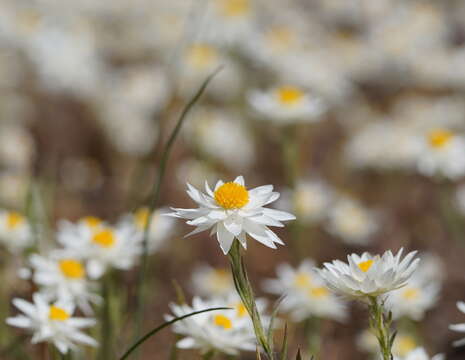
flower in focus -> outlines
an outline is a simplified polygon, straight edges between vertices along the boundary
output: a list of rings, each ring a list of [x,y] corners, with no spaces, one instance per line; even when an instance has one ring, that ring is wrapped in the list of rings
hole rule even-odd
[[[449,326],[449,330],[450,329],[458,332],[465,333],[465,323],[460,323],[462,324],[453,324]],[[457,306],[460,311],[465,314],[465,302],[461,301],[459,302],[457,302]],[[463,338],[463,339],[455,341],[453,344],[455,346],[460,346],[465,345],[465,338]]]
[[[0,240],[5,246],[9,250],[14,253],[18,253],[23,250],[32,245],[33,241],[33,237],[31,225],[23,215],[17,212],[13,211],[0,210]]]
[[[225,296],[235,291],[233,280],[229,270],[222,268],[214,268],[203,263],[195,268],[192,274],[192,288],[196,295],[211,297]]]
[[[418,265],[420,259],[414,259],[416,251],[410,252],[401,260],[403,249],[400,249],[394,257],[391,251],[387,251],[381,256],[378,255],[374,256],[366,252],[361,255],[353,254],[347,256],[348,263],[336,260],[331,263],[325,263],[323,269],[319,269],[319,273],[326,283],[328,287],[337,293],[350,298],[354,298],[363,299],[367,297],[374,297],[405,286]]]
[[[285,85],[268,91],[252,91],[249,95],[248,99],[253,109],[265,118],[269,119],[281,124],[288,124],[294,122],[312,122],[317,120],[319,116],[326,111],[326,106],[320,98],[311,96],[304,90],[298,87]]]
[[[420,173],[429,176],[442,176],[453,180],[465,175],[465,140],[463,136],[457,134],[450,130],[440,128],[429,131],[423,140],[423,146],[418,157],[417,166]]]
[[[186,336],[176,343],[178,348],[189,349],[193,348],[198,349],[204,354],[212,350],[231,355],[238,355],[240,351],[254,351],[257,346],[251,320],[246,310],[240,307],[228,310],[218,310],[199,314],[180,321],[173,325],[173,332]],[[215,307],[227,307],[227,303],[223,298],[213,299],[208,301],[204,301],[197,297],[192,300],[192,306],[172,304],[170,306],[171,310],[175,317],[179,317],[195,311],[199,311]],[[168,315],[166,320],[172,320],[174,316]]]
[[[101,298],[92,291],[92,285],[87,278],[85,265],[75,259],[52,255],[46,257],[40,255],[34,254],[28,259],[33,270],[33,275],[32,279],[35,284],[41,287],[40,292],[48,301],[55,301],[59,299],[69,299],[75,303],[87,315],[93,313],[90,303],[100,303]]]
[[[314,261],[306,259],[295,269],[287,264],[283,264],[277,267],[278,278],[269,280],[264,283],[264,288],[269,292],[284,297],[280,305],[284,311],[290,312],[294,321],[301,321],[313,316],[338,320],[343,320],[346,315],[346,310],[342,301],[329,291],[320,276],[314,269]]]
[[[205,184],[206,194],[199,191],[189,184],[187,194],[200,206],[196,209],[189,209],[173,208],[174,212],[168,215],[180,218],[188,219],[187,224],[198,227],[187,236],[211,229],[210,234],[216,234],[221,248],[224,254],[228,253],[235,238],[237,238],[243,247],[247,248],[246,235],[271,248],[275,249],[277,244],[284,244],[281,239],[267,226],[274,226],[283,227],[282,221],[294,220],[295,218],[291,213],[263,207],[278,199],[279,193],[273,191],[273,185],[262,186],[249,190],[245,187],[243,177],[239,176],[232,182],[218,181],[213,192],[207,183]]]
[[[74,305],[70,302],[66,300],[60,300],[51,305],[45,300],[41,294],[35,293],[33,296],[33,303],[17,298],[13,299],[13,304],[24,314],[13,317],[9,317],[6,321],[9,325],[22,328],[27,329],[33,333],[31,343],[48,342],[53,343],[62,354],[66,354],[70,349],[75,350],[78,344],[93,346],[97,346],[97,342],[89,336],[83,333],[80,329],[95,326],[95,319],[86,318],[72,317],[74,310]]]
[[[366,245],[370,242],[372,235],[377,231],[378,227],[375,214],[364,208],[361,204],[354,200],[349,198],[343,198],[338,201],[335,204],[329,212],[328,217],[328,221],[326,225],[327,230],[332,234],[339,237],[347,244]]]
[[[142,249],[142,235],[134,229],[126,226],[114,227],[104,224],[98,218],[88,217],[75,224],[65,221],[59,223],[57,234],[57,238],[60,244],[64,247],[63,254],[69,257],[86,261],[86,270],[90,278],[96,279],[102,276],[108,267],[112,267],[125,270],[130,268],[135,262]]]

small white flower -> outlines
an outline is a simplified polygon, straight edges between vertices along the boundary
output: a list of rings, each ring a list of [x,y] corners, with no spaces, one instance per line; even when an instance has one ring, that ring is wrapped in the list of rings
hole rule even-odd
[[[35,284],[41,287],[40,291],[47,300],[53,301],[68,298],[75,303],[84,313],[88,315],[93,313],[90,302],[99,304],[101,298],[92,291],[92,284],[88,280],[84,264],[77,260],[56,254],[52,254],[46,257],[40,255],[34,254],[30,256],[29,261],[33,270],[33,274],[32,279]]]
[[[16,212],[12,211],[0,210],[0,240],[12,253],[18,253],[32,245],[33,239],[32,229],[27,219],[22,215]]]
[[[206,194],[199,191],[189,184],[187,194],[200,206],[195,209],[185,209],[173,208],[174,212],[168,215],[188,219],[187,224],[198,227],[188,235],[195,234],[210,229],[211,234],[216,234],[221,248],[224,254],[228,253],[235,238],[239,240],[242,246],[246,249],[246,235],[271,248],[276,249],[275,243],[283,245],[282,240],[267,226],[274,226],[283,227],[282,221],[295,220],[293,214],[263,207],[278,199],[279,193],[273,191],[273,185],[262,186],[249,190],[245,187],[243,177],[239,176],[232,182],[218,181],[213,192],[207,183],[205,184]]]
[[[428,132],[423,141],[423,147],[419,154],[417,165],[419,172],[428,176],[442,176],[454,180],[465,175],[465,138],[447,129],[435,129]]]
[[[248,99],[252,107],[263,117],[281,124],[287,124],[295,122],[313,122],[319,119],[317,118],[326,111],[327,107],[320,98],[311,96],[302,89],[292,86],[281,86],[268,91],[253,91],[249,94]]]
[[[93,346],[97,346],[97,342],[94,339],[80,331],[80,329],[94,326],[96,322],[94,319],[86,318],[72,317],[74,310],[74,305],[70,302],[66,300],[61,300],[51,305],[45,300],[41,294],[35,293],[33,296],[33,303],[17,298],[13,299],[13,303],[15,307],[22,311],[24,315],[19,315],[15,317],[9,317],[6,321],[9,325],[30,330],[33,334],[31,342],[34,344],[41,342],[51,342],[61,353],[66,354],[70,349],[75,350],[78,344]]]
[[[284,297],[280,305],[283,310],[291,313],[291,317],[296,321],[301,321],[313,316],[338,320],[343,320],[346,315],[346,310],[342,301],[330,292],[319,275],[315,270],[313,261],[307,259],[302,262],[296,270],[287,264],[283,264],[277,267],[278,279],[268,280],[264,283],[264,288],[269,292]]]
[[[417,251],[410,252],[401,260],[403,249],[400,249],[398,253],[394,256],[391,251],[387,251],[381,256],[378,255],[374,256],[366,252],[361,255],[353,254],[347,256],[348,263],[336,260],[331,263],[325,263],[323,268],[318,271],[327,284],[330,289],[342,295],[352,298],[363,299],[367,297],[374,297],[405,286],[418,265],[419,259],[413,260]]]
[[[462,324],[453,324],[449,326],[449,329],[455,331],[463,333],[465,333],[465,323],[460,323]],[[457,306],[460,311],[465,314],[465,302],[459,301],[461,302],[457,302]],[[460,346],[465,345],[465,338],[463,338],[463,339],[455,341],[453,344],[455,346]]]
[[[229,270],[222,268],[214,268],[208,265],[204,264],[196,267],[192,274],[192,288],[195,294],[208,297],[221,296],[226,296],[235,290],[233,280]]]
[[[359,202],[348,198],[343,198],[338,201],[335,204],[329,212],[328,217],[327,230],[332,234],[339,237],[347,244],[366,245],[372,240],[371,236],[377,231],[378,227],[375,214],[369,210],[364,208]]]
[[[65,221],[61,221],[58,228],[57,237],[58,241],[64,246],[63,253],[75,259],[81,259],[86,261],[86,270],[90,278],[96,279],[102,276],[108,267],[113,267],[118,269],[127,270],[134,264],[142,250],[142,246],[141,242],[142,238],[141,233],[130,227],[125,226],[119,227],[111,227],[99,221],[98,219],[90,217],[80,221],[75,224]]]
[[[186,337],[176,343],[178,348],[188,349],[192,348],[199,349],[203,353],[214,350],[231,355],[238,355],[240,351],[254,351],[257,346],[251,320],[243,306],[240,302],[238,306],[230,310],[220,310],[202,313],[185,319],[178,322],[173,325],[173,331]],[[221,298],[204,301],[197,297],[192,300],[192,306],[172,304],[170,306],[171,310],[175,317],[179,317],[195,311],[199,311],[215,307],[228,307],[229,303],[225,299]],[[173,319],[173,316],[166,316],[167,321]]]

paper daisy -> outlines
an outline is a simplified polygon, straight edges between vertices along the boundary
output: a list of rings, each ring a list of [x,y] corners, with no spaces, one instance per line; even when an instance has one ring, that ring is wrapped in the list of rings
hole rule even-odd
[[[463,333],[465,333],[465,323],[460,323],[462,324],[453,324],[449,326],[449,329],[455,331]],[[465,314],[465,302],[459,301],[461,302],[457,302],[457,306],[460,311]],[[460,346],[465,345],[465,338],[463,338],[463,339],[455,341],[453,344],[455,346]]]
[[[32,245],[33,241],[32,229],[27,219],[20,213],[12,211],[0,210],[0,241],[4,244],[7,249],[14,253],[18,253],[23,250]]]
[[[188,219],[187,224],[198,227],[186,236],[211,229],[210,234],[216,234],[222,251],[227,255],[232,245],[233,241],[236,237],[243,247],[247,248],[246,235],[271,248],[275,249],[277,244],[285,245],[282,241],[268,226],[274,226],[283,227],[282,221],[294,220],[295,218],[292,214],[282,211],[271,209],[264,207],[279,198],[279,193],[273,191],[273,185],[262,186],[249,190],[245,186],[243,177],[239,176],[232,182],[218,181],[213,192],[207,182],[205,185],[206,195],[189,184],[187,193],[196,203],[199,207],[195,209],[189,209],[173,208],[174,212],[169,215],[176,217]]]
[[[248,97],[249,102],[253,109],[263,117],[281,124],[287,124],[295,122],[312,122],[318,120],[318,117],[325,112],[327,107],[320,98],[311,96],[301,88],[293,86],[286,85],[266,91],[252,91]]]
[[[374,297],[405,286],[418,265],[419,259],[414,259],[416,251],[410,252],[401,260],[403,249],[400,249],[398,253],[394,256],[391,251],[387,251],[381,256],[378,255],[374,256],[366,252],[361,255],[353,254],[347,256],[348,263],[336,260],[331,263],[325,263],[324,268],[319,270],[319,273],[325,281],[328,287],[335,292],[350,298],[355,298],[362,299],[369,297]]]
[[[95,319],[72,317],[74,306],[71,301],[61,300],[51,305],[39,293],[33,294],[33,303],[17,298],[13,300],[13,304],[24,314],[13,317],[9,317],[6,321],[9,325],[26,329],[33,333],[31,342],[34,344],[41,342],[51,342],[61,353],[66,354],[70,349],[75,350],[78,344],[93,346],[97,346],[97,342],[89,336],[83,333],[80,329],[90,327],[95,325]]]

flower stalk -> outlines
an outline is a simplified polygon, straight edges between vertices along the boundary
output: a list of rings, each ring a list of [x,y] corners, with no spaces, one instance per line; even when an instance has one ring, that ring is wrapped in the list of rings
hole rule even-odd
[[[370,325],[371,328],[377,338],[381,354],[383,360],[393,360],[392,351],[392,347],[396,334],[395,332],[391,334],[392,313],[390,311],[386,316],[383,304],[384,302],[377,297],[369,297]]]
[[[266,333],[262,324],[259,312],[256,305],[253,289],[248,278],[247,272],[241,255],[240,243],[236,238],[228,254],[235,286],[238,293],[246,309],[252,320],[255,334],[258,344],[262,347],[269,360],[274,360],[272,347],[269,343]]]

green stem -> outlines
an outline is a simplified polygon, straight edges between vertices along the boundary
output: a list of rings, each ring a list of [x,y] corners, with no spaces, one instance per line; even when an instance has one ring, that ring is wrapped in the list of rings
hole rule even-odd
[[[308,356],[314,356],[314,359],[319,359],[319,355],[321,348],[321,336],[320,332],[321,328],[321,319],[315,317],[311,317],[305,321],[304,330],[307,341]]]
[[[392,360],[393,358],[391,350],[393,342],[394,342],[395,334],[391,334],[390,326],[392,321],[390,312],[386,319],[383,303],[379,298],[375,297],[369,297],[370,305],[369,303],[370,319],[370,325],[378,340],[379,347],[383,360]]]
[[[282,153],[285,172],[288,185],[293,188],[298,178],[299,174],[299,145],[297,129],[296,125],[290,125],[282,130],[282,138],[281,142],[282,146]]]
[[[269,360],[274,360],[273,351],[270,345],[261,321],[259,312],[256,305],[252,286],[251,285],[242,259],[239,240],[235,239],[231,248],[228,254],[229,256],[233,277],[236,289],[240,297],[252,320],[255,334],[258,342],[262,347]]]
[[[111,286],[112,281],[111,272],[108,272],[105,276],[102,283],[102,291],[103,305],[101,311],[101,316],[102,320],[101,327],[101,344],[99,358],[102,360],[104,360],[112,358],[111,354],[113,334],[112,333],[113,328],[112,324],[111,309]]]

